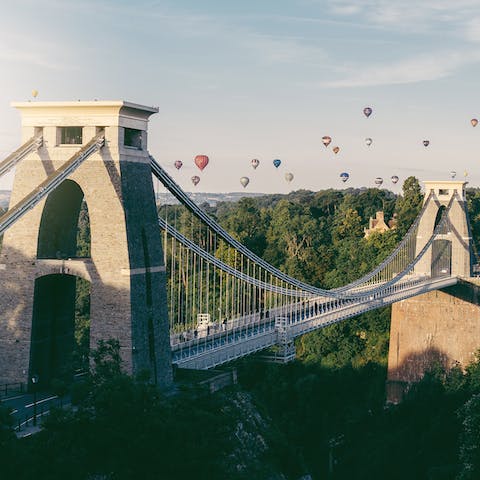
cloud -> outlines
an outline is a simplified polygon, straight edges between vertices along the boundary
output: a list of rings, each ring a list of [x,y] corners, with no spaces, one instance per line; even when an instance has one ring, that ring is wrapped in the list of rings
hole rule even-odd
[[[476,43],[480,42],[480,16],[470,20],[465,26],[464,31],[465,38],[470,41]]]
[[[480,14],[480,5],[478,0],[457,0],[453,2],[449,0],[423,0],[419,2],[415,0],[339,0],[329,0],[328,5],[329,10],[333,15],[344,16],[361,16],[367,21],[390,28],[392,27],[402,30],[436,29],[450,23],[453,29],[454,24],[463,24],[476,15]]]
[[[56,44],[41,40],[37,37],[14,33],[9,32],[5,29],[0,29],[0,43],[2,47],[0,50],[0,60],[11,63],[18,63],[27,65],[41,67],[54,70],[74,70],[78,68],[73,65],[70,65],[63,60],[58,60],[62,57],[61,52],[61,47]]]
[[[317,83],[317,87],[338,88],[363,87],[402,84],[408,84],[441,79],[452,75],[459,69],[468,65],[480,62],[480,52],[468,53],[449,52],[424,55],[391,63],[384,63],[371,66],[359,65],[352,65],[341,70],[343,77],[333,80]]]
[[[327,57],[326,52],[321,48],[308,44],[301,39],[293,37],[282,37],[252,33],[239,32],[236,36],[242,46],[253,52],[264,61],[270,63],[299,63],[318,64],[324,61]]]

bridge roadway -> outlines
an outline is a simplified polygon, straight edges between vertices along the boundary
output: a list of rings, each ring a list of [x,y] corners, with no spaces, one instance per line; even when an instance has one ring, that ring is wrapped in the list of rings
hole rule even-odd
[[[446,276],[435,278],[417,276],[409,278],[404,277],[404,281],[390,286],[378,293],[355,300],[345,300],[332,309],[332,301],[326,301],[324,297],[317,297],[317,307],[315,308],[315,297],[307,301],[272,309],[262,317],[259,313],[238,318],[219,325],[212,326],[210,331],[198,332],[195,338],[193,332],[175,333],[171,335],[172,363],[182,368],[203,369],[211,368],[281,343],[280,334],[285,333],[284,339],[291,340],[298,336],[358,315],[420,294],[454,285],[459,281],[457,277]],[[286,332],[280,332],[279,326],[279,318],[286,318]]]

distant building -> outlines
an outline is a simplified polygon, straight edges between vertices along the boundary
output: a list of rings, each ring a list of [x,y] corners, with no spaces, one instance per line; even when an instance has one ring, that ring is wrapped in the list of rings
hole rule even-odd
[[[386,223],[384,217],[384,211],[377,211],[375,218],[370,217],[369,222],[369,227],[364,229],[364,237],[368,238],[371,233],[376,232],[380,232],[382,233],[390,230],[396,228],[396,214],[394,214],[393,218]]]

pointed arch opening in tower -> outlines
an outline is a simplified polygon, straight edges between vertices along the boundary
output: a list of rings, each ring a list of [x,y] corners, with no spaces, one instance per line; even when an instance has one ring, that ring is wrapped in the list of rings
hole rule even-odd
[[[83,192],[77,183],[71,180],[65,180],[48,196],[43,211],[39,231],[37,250],[37,258],[46,259],[60,259],[84,257],[90,257],[90,227],[88,211]]]
[[[444,211],[445,211],[446,208],[445,205],[441,205],[438,209],[435,220],[433,229],[435,230],[435,229],[440,222]]]

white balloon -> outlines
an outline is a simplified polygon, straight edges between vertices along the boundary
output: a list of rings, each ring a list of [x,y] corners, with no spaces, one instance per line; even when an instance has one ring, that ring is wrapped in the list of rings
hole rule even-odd
[[[241,177],[240,180],[241,185],[245,188],[249,183],[249,181],[250,181],[248,177]]]

